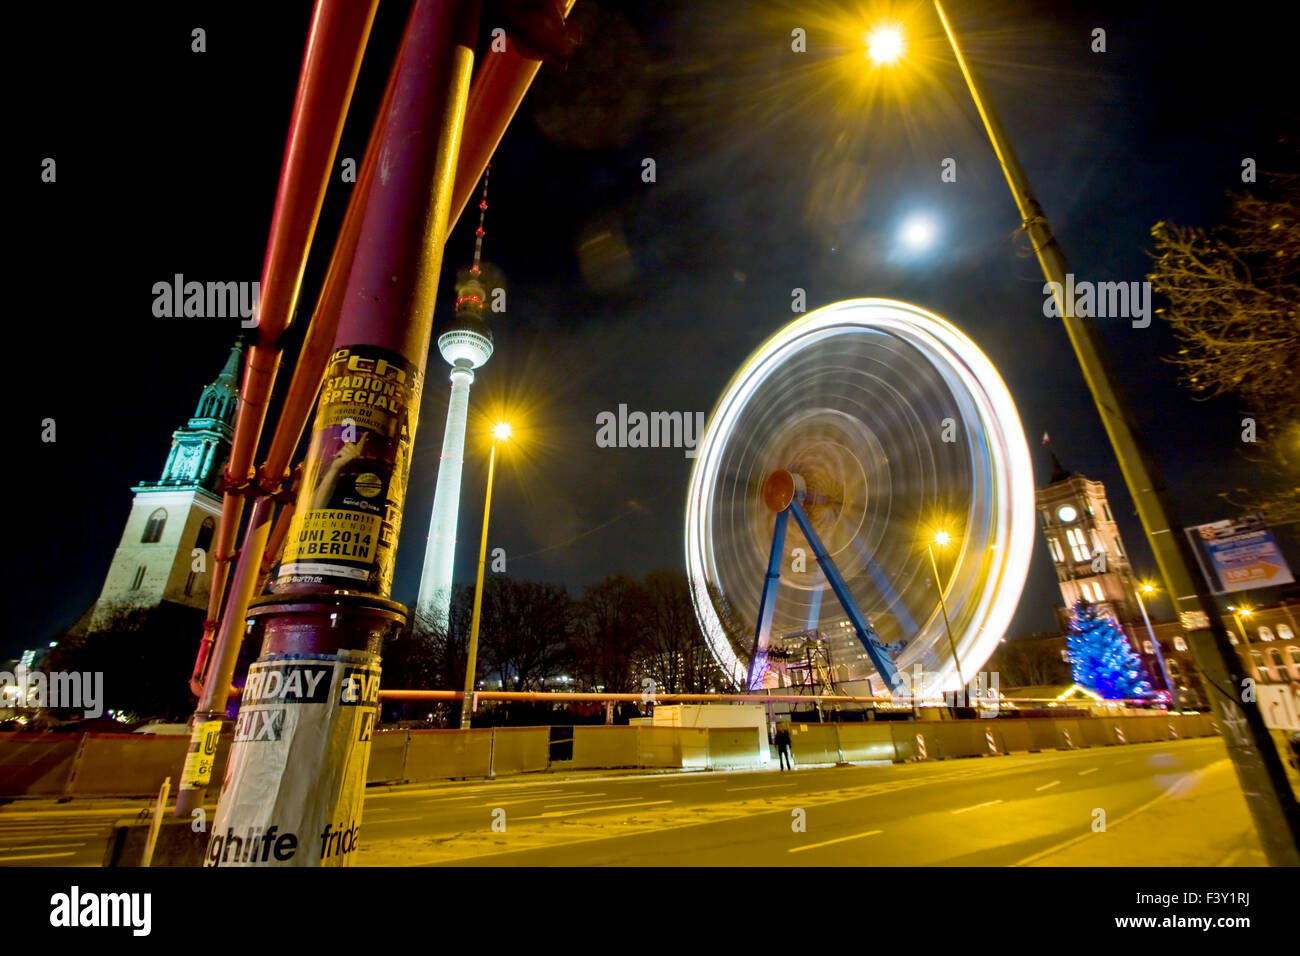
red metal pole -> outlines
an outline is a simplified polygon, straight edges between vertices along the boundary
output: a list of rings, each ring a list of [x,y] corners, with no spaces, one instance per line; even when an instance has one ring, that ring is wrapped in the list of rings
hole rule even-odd
[[[218,655],[219,667],[206,667],[225,588],[227,571],[243,507],[243,491],[251,477],[251,463],[258,443],[280,356],[280,339],[292,319],[310,246],[378,0],[319,0],[314,11],[291,119],[261,278],[255,338],[247,356],[230,455],[223,477],[224,496],[221,521],[216,536],[208,613],[195,670],[196,677],[208,669],[203,694],[193,720],[192,752],[203,745],[203,724],[210,724],[224,713],[229,681],[213,687],[216,671],[225,671],[226,648]],[[177,813],[187,812],[206,786],[204,763],[188,760],[178,796]]]
[[[380,650],[384,636],[402,625],[406,610],[388,599],[427,355],[478,22],[479,1],[417,0],[410,19],[378,160],[384,172],[371,182],[333,349],[322,384],[300,488],[274,595],[251,601],[248,619],[261,635],[261,656],[249,669],[231,755],[207,855],[207,865],[347,865],[355,856],[371,734],[377,715]]]

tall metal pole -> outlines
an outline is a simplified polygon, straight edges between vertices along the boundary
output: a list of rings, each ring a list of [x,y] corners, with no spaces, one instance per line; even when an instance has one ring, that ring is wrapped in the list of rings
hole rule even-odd
[[[225,780],[206,854],[207,866],[344,866],[356,858],[370,742],[377,718],[381,644],[404,622],[406,609],[388,600],[420,402],[478,25],[479,0],[415,0],[381,145],[379,176],[371,183],[335,339],[320,391],[285,555],[272,595],[251,601],[247,619],[261,637],[261,654],[249,670]]]
[[[927,548],[930,558],[946,632],[949,640],[959,681],[960,688],[965,690],[965,683],[960,668],[960,663],[952,634],[944,596],[943,584],[940,580],[932,544],[927,541]]]
[[[471,725],[472,710],[475,685],[478,638],[481,619],[481,609],[491,501],[495,466],[495,457],[498,441],[494,440],[491,448],[479,555],[470,635],[469,640],[463,702],[460,725],[462,729],[469,729]]]
[[[1069,266],[981,85],[968,65],[939,0],[934,0],[936,10],[1022,217],[1022,225],[1032,242],[1055,302],[1117,459],[1170,596],[1179,614],[1199,670],[1205,677],[1211,703],[1224,728],[1224,740],[1264,849],[1272,865],[1300,866],[1300,812],[1257,702],[1242,699],[1247,675],[1232,648],[1205,582],[1193,573],[1194,558],[1156,462],[1141,435],[1137,419],[1103,349],[1095,327],[1088,317],[1075,315],[1072,303],[1064,300]]]

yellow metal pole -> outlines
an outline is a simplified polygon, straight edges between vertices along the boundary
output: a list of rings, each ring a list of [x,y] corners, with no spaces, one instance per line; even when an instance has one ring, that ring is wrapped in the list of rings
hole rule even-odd
[[[495,457],[498,442],[494,440],[491,449],[481,536],[474,601],[468,651],[463,703],[460,725],[462,729],[470,729],[473,698],[475,687],[476,665],[487,544],[491,501],[494,477]]]
[[[1199,670],[1205,678],[1211,706],[1219,719],[1227,748],[1266,855],[1272,865],[1300,866],[1300,812],[1258,704],[1242,695],[1246,673],[1228,639],[1208,587],[1192,570],[1195,559],[1174,509],[1161,472],[1143,438],[1132,407],[1117,380],[1091,318],[1076,315],[1072,303],[1065,300],[1068,267],[1062,251],[982,87],[963,56],[954,31],[939,1],[933,3],[1016,203],[1090,391],[1109,438],[1170,597],[1178,611]]]

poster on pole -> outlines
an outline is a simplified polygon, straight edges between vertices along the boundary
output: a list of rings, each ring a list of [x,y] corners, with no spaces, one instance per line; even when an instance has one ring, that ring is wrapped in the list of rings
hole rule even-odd
[[[1256,514],[1237,519],[1231,519],[1195,526],[1185,529],[1203,573],[1212,590],[1220,594],[1293,583],[1294,579],[1284,556],[1262,518]]]

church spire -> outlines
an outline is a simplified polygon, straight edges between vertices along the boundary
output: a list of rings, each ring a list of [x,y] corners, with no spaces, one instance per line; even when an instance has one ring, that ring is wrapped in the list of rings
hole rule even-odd
[[[241,336],[233,346],[220,373],[202,392],[194,413],[186,425],[173,433],[172,446],[159,481],[142,483],[133,489],[137,491],[164,488],[188,488],[215,493],[216,482],[229,450],[233,434],[233,421],[239,398],[239,383],[244,344]]]
[[[220,373],[202,392],[194,415],[190,421],[190,427],[202,427],[203,423],[217,422],[227,427],[231,427],[238,400],[240,368],[244,345],[242,335],[234,344]]]

